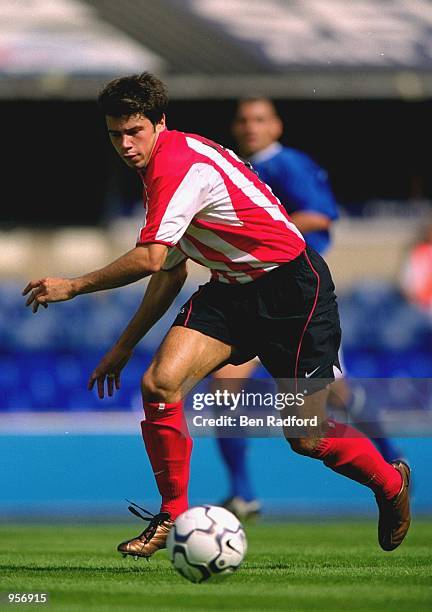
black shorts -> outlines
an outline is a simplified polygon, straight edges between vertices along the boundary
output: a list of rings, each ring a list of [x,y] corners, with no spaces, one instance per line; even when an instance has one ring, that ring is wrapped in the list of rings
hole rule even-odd
[[[284,264],[254,281],[241,285],[232,285],[211,281],[202,286],[182,307],[173,324],[197,330],[232,346],[234,351],[229,362],[237,365],[258,356],[262,364],[274,378],[287,378],[292,379],[309,378],[334,380],[333,365],[339,367],[338,356],[341,334],[338,311],[333,282],[327,265],[321,256],[309,248],[292,262]]]

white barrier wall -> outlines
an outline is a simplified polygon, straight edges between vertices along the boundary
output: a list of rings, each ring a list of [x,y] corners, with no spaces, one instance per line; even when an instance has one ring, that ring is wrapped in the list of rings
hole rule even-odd
[[[24,279],[60,275],[71,276],[97,269],[133,247],[137,233],[134,221],[121,220],[107,228],[65,228],[49,231],[34,231],[27,229],[17,229],[9,231],[0,231],[0,279]],[[347,289],[358,281],[378,279],[397,282],[407,250],[416,239],[421,228],[418,221],[398,218],[382,219],[372,220],[341,220],[336,226],[334,232],[334,245],[326,256],[338,288]],[[208,270],[192,263],[189,274],[200,283],[208,277]]]

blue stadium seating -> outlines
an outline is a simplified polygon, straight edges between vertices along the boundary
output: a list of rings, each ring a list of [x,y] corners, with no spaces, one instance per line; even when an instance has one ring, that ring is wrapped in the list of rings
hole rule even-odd
[[[115,398],[100,403],[95,394],[86,390],[87,379],[101,357],[114,341],[141,301],[143,289],[140,285],[113,291],[80,297],[70,302],[55,304],[35,315],[23,306],[21,287],[14,283],[4,283],[0,289],[0,410],[6,411],[63,409],[67,410],[130,409],[138,403],[140,378],[152,355],[172,321],[175,310],[165,316],[138,347],[123,376],[121,393]],[[350,293],[339,297],[343,332],[344,356],[350,376],[356,378],[404,377],[432,378],[432,321],[405,300],[394,286],[383,283],[365,283],[356,286]],[[191,293],[186,290],[176,299],[174,307],[178,309]]]

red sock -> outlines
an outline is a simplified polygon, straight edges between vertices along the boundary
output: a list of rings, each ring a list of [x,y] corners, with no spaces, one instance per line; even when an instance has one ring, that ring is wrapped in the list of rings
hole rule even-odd
[[[192,440],[189,435],[187,424],[183,412],[183,402],[171,403],[144,402],[144,410],[146,418],[141,424],[143,439],[153,470],[158,488],[162,497],[161,512],[168,512],[173,520],[180,514],[188,508],[188,499],[187,495],[189,479],[190,458],[192,449]]]
[[[333,470],[370,488],[375,493],[382,495],[388,499],[395,497],[400,491],[402,484],[402,478],[400,474],[391,464],[387,463],[369,439],[356,429],[329,419],[329,434],[336,437],[326,437],[317,446],[313,456],[320,459]]]

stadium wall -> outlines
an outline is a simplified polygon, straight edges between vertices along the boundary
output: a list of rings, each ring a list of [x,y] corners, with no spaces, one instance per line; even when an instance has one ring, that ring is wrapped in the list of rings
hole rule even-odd
[[[122,435],[104,434],[101,421],[101,435],[44,435],[0,436],[0,463],[2,470],[0,481],[0,520],[8,521],[55,520],[78,520],[87,517],[93,520],[128,519],[126,497],[153,511],[158,509],[158,496],[137,426],[137,435]],[[250,448],[249,462],[258,496],[263,502],[266,514],[270,516],[290,515],[307,518],[319,518],[344,515],[370,515],[375,513],[375,503],[369,490],[343,478],[324,468],[320,463],[294,454],[282,439],[253,439]],[[220,502],[229,491],[213,439],[195,439],[193,457],[190,496],[191,504]],[[432,512],[432,492],[429,469],[432,459],[432,439],[398,439],[401,447],[410,459],[414,474],[414,512],[419,514]]]
[[[102,266],[127,251],[134,245],[141,218],[140,210],[135,218],[118,219],[105,229],[94,227],[74,227],[51,230],[37,231],[23,228],[9,231],[0,231],[0,278],[10,280],[21,279],[26,282],[31,278],[37,278],[44,275],[77,275]],[[406,253],[418,235],[422,221],[415,217],[403,219],[395,217],[367,219],[346,218],[339,221],[334,230],[334,245],[326,257],[328,261],[338,288],[345,289],[360,281],[379,279],[397,283]],[[190,268],[191,280],[197,283],[208,279],[208,271],[200,266],[192,264]]]

